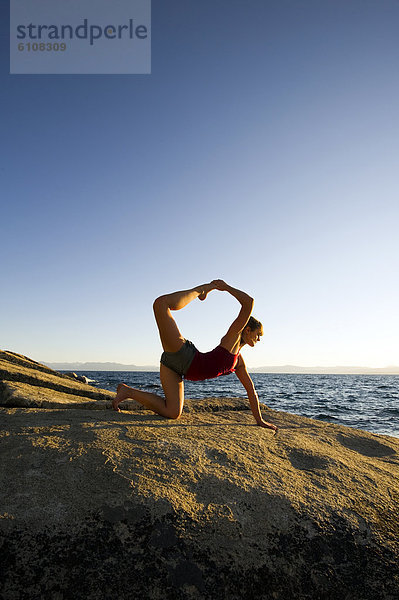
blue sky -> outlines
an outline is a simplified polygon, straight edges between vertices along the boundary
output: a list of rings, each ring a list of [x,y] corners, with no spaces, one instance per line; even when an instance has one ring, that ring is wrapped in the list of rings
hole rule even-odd
[[[0,346],[45,361],[109,361],[157,365],[161,348],[151,312],[155,296],[220,277],[255,296],[255,316],[264,322],[265,336],[255,349],[243,350],[249,366],[293,364],[385,366],[399,364],[398,275],[399,40],[399,3],[392,0],[373,1],[191,0],[163,2],[152,0],[152,75],[9,75],[8,11],[1,5],[0,101],[1,115],[1,243]],[[239,309],[235,300],[216,292],[204,303],[196,302],[175,315],[183,333],[202,350],[214,348]]]

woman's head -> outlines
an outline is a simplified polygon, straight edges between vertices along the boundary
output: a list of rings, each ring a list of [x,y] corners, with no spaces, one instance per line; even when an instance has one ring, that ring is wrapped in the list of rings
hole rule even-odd
[[[253,347],[260,339],[263,334],[263,326],[261,322],[256,319],[252,316],[251,316],[248,321],[243,331],[242,330],[241,341],[241,345],[247,344]]]

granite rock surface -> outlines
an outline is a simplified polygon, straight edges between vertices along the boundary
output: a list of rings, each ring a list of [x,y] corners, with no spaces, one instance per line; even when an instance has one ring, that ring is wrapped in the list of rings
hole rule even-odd
[[[1,451],[0,472],[0,597],[5,600],[46,599],[189,599],[222,600],[255,599],[397,600],[399,596],[399,440],[275,411],[266,411],[265,416],[280,427],[278,435],[256,426],[245,402],[237,399],[190,401],[179,421],[169,421],[146,410],[113,411],[80,404],[66,410],[44,402],[59,402],[55,396],[84,385],[55,375],[41,365],[23,365],[26,381],[19,380],[3,355],[1,386],[19,382],[40,390],[43,408],[9,404],[9,388],[2,387],[0,418]],[[111,400],[74,393],[85,402],[106,402]]]

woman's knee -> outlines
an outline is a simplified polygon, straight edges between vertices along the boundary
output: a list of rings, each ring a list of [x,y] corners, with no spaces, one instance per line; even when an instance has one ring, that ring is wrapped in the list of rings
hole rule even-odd
[[[153,304],[153,309],[155,314],[159,313],[161,311],[165,311],[168,307],[165,296],[158,296],[160,297],[156,298]]]
[[[175,409],[168,411],[168,418],[173,419],[171,420],[176,420],[180,419],[182,412],[183,411],[178,409]]]
[[[160,370],[160,377],[165,399],[165,417],[175,420],[179,419],[182,413],[184,404],[184,388],[182,380],[182,377],[161,363]]]

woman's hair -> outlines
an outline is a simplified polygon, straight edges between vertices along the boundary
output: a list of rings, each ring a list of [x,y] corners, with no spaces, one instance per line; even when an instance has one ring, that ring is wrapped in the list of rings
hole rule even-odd
[[[249,327],[251,331],[254,331],[258,329],[260,330],[260,335],[263,335],[263,326],[261,322],[256,319],[252,316],[251,315],[249,319],[247,322],[245,327],[243,328]],[[241,334],[241,342],[244,343],[243,339]]]
[[[251,315],[245,327],[250,327],[251,331],[255,331],[253,330],[260,329],[261,331],[261,335],[263,335],[263,326],[261,322],[256,319],[252,316]]]

